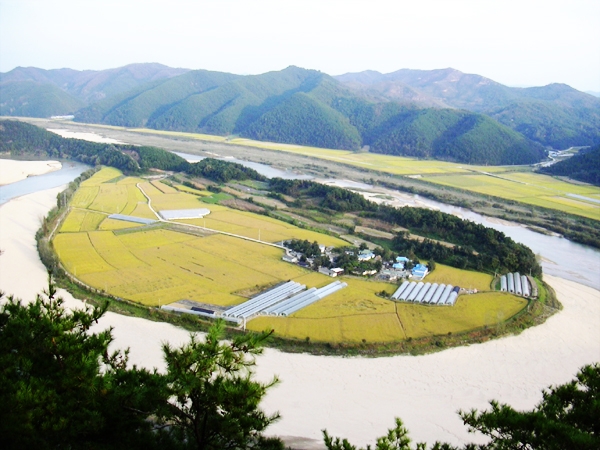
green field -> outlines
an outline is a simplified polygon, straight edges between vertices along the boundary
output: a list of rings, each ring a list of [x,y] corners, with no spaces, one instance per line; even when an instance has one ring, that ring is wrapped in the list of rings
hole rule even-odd
[[[88,285],[115,296],[150,306],[157,306],[185,299],[224,306],[239,304],[250,295],[278,283],[292,279],[309,287],[321,287],[333,281],[329,277],[282,261],[283,250],[262,243],[217,233],[200,235],[169,230],[160,224],[147,227],[140,224],[109,219],[108,212],[119,212],[139,217],[155,218],[137,184],[143,188],[156,210],[208,207],[212,212],[204,219],[177,221],[250,238],[274,243],[286,239],[306,239],[333,246],[347,245],[345,241],[335,237],[300,228],[267,216],[236,210],[221,205],[201,203],[204,193],[182,192],[160,182],[128,177],[113,169],[103,169],[84,182],[74,196],[68,214],[53,241],[54,248],[65,269]],[[459,332],[502,322],[523,308],[527,302],[511,295],[490,292],[460,296],[455,307],[437,307],[397,303],[375,295],[382,291],[392,294],[397,285],[352,277],[344,277],[349,286],[287,318],[259,317],[248,322],[248,328],[258,330],[273,327],[279,336],[330,342],[389,342],[424,336]],[[426,281],[450,283],[485,291],[489,289],[492,276],[452,268],[439,264]]]

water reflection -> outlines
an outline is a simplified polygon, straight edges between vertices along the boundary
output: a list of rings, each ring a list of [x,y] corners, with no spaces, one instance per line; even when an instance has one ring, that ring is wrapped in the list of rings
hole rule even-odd
[[[0,187],[0,205],[5,203],[14,198],[40,191],[57,187],[69,183],[90,167],[80,163],[68,161],[62,161],[62,169],[37,176],[31,176],[23,180]]]

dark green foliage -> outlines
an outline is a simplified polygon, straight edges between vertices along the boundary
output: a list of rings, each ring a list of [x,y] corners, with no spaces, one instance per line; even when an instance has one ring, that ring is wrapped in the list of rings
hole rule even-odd
[[[540,168],[539,172],[551,175],[566,176],[581,181],[600,186],[600,144],[586,151],[581,151],[576,155],[547,167]]]
[[[400,233],[394,241],[394,251],[413,254],[425,259],[431,259],[460,268],[493,271],[503,269],[536,275],[541,274],[541,268],[531,250],[527,247],[514,241],[501,232],[449,214],[424,208],[406,207],[396,208],[368,201],[361,195],[342,188],[334,187],[306,180],[286,180],[275,178],[269,181],[270,190],[301,199],[309,198],[320,207],[339,212],[354,212],[364,216],[382,220],[406,228],[419,235],[456,244],[454,248],[445,247],[430,240],[420,242],[408,239]]]
[[[373,210],[377,206],[370,202],[360,195],[339,187],[329,186],[319,183],[307,180],[291,180],[278,178],[269,179],[269,186],[271,190],[282,194],[297,197],[306,196],[320,199],[320,206],[335,211],[340,211]]]
[[[8,120],[0,122],[0,152],[8,152],[15,156],[29,153],[40,156],[63,159],[73,159],[89,165],[109,165],[127,172],[139,171],[139,166],[132,157],[120,151],[117,146],[110,144],[101,144],[75,139],[67,139],[37,127],[21,122]]]
[[[219,160],[212,158],[206,158],[198,162],[190,164],[186,172],[193,176],[201,176],[220,183],[225,183],[234,180],[246,180],[248,179],[260,181],[264,181],[267,179],[253,169],[245,167],[240,164]]]
[[[285,246],[290,249],[301,253],[309,258],[317,257],[321,255],[319,244],[315,241],[316,242],[311,243],[307,240],[301,240],[294,239],[285,242]]]
[[[264,114],[247,128],[244,133],[248,137],[258,140],[279,142],[338,149],[359,149],[361,142],[361,138],[356,128],[351,125],[348,119],[335,110],[303,93],[297,93],[284,102]]]
[[[173,422],[184,441],[189,441],[193,448],[210,450],[233,449],[242,449],[258,440],[262,431],[271,423],[278,418],[278,414],[268,416],[258,408],[259,403],[266,393],[267,389],[277,383],[277,378],[266,385],[252,380],[250,369],[254,364],[254,356],[262,353],[262,345],[271,333],[263,333],[259,335],[247,334],[235,337],[229,344],[221,342],[225,324],[221,320],[211,328],[203,341],[199,341],[193,335],[189,343],[178,349],[174,349],[168,344],[163,345],[163,349],[168,368],[166,377],[169,395],[176,401],[169,405],[165,420]]]
[[[55,298],[54,286],[50,285],[49,290],[25,307],[11,296],[0,307],[0,405],[0,432],[4,448],[142,448],[152,442],[151,423],[146,420],[155,407],[154,402],[162,389],[164,384],[158,374],[135,368],[126,369],[127,354],[119,352],[109,354],[107,349],[112,339],[110,329],[96,334],[89,331],[102,315],[107,307],[69,313],[64,308],[62,300]]]
[[[153,168],[163,170],[181,172],[187,172],[190,168],[191,164],[181,157],[173,153],[160,148],[144,146],[143,147],[135,146],[126,146],[120,145],[119,149],[124,152],[130,154],[137,153],[137,157],[134,156],[142,170],[147,170]]]
[[[91,327],[101,318],[107,306],[67,312],[61,299],[56,298],[54,285],[50,282],[48,290],[27,306],[10,296],[0,304],[0,430],[3,448],[10,449],[34,448],[111,449],[270,449],[284,450],[280,439],[262,437],[262,432],[278,415],[267,416],[258,407],[266,392],[277,380],[265,384],[251,380],[254,357],[262,352],[262,345],[272,332],[241,335],[226,343],[222,342],[223,322],[217,322],[202,341],[193,336],[189,343],[178,349],[163,345],[167,367],[165,375],[128,365],[127,352],[108,352],[112,340],[111,329],[95,333]]]
[[[31,154],[42,157],[73,159],[91,165],[106,165],[115,167],[127,173],[135,173],[152,169],[184,172],[194,176],[201,176],[220,183],[235,180],[244,180],[249,179],[263,181],[267,179],[254,170],[236,163],[208,158],[196,163],[191,164],[179,156],[165,150],[153,147],[105,144],[94,143],[76,139],[66,139],[38,127],[21,122],[9,120],[0,122],[0,152],[7,152],[16,155]]]

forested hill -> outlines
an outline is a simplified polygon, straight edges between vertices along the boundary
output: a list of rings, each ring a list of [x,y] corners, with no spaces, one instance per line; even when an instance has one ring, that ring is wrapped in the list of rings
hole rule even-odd
[[[551,175],[566,176],[576,180],[600,186],[600,145],[597,145],[590,149],[582,151],[575,155],[565,160],[559,162],[548,167],[541,168],[540,172]]]
[[[445,107],[443,102],[426,104],[437,108],[424,108],[387,100],[379,101],[359,95],[332,77],[321,72],[291,66],[283,70],[259,75],[241,76],[227,73],[198,70],[177,74],[164,68],[141,66],[133,72],[138,73],[142,68],[150,73],[145,77],[131,77],[132,66],[128,66],[111,75],[104,75],[115,89],[107,96],[108,89],[95,92],[102,98],[75,112],[75,121],[130,127],[145,127],[164,130],[207,133],[224,136],[235,135],[258,140],[338,149],[357,150],[368,147],[370,152],[447,160],[466,163],[495,165],[528,164],[538,162],[546,156],[543,147],[520,133],[481,113]],[[41,115],[48,114],[58,101],[65,111],[72,111],[91,97],[82,95],[83,89],[61,89],[51,84],[35,85],[43,91],[12,92],[16,87],[49,79],[74,77],[70,72],[51,73],[30,71],[11,73],[2,75],[0,87],[4,99],[9,94],[4,114]],[[128,83],[134,86],[128,90],[120,89]]]
[[[135,174],[145,172],[151,169],[184,172],[194,176],[200,176],[220,183],[235,180],[244,180],[249,179],[263,181],[267,179],[254,170],[236,163],[209,158],[204,159],[196,163],[190,163],[176,154],[154,147],[95,143],[77,139],[64,138],[56,134],[26,123],[13,120],[2,120],[0,124],[0,153],[5,153],[14,156],[33,155],[44,158],[71,159],[90,165],[107,165],[115,167],[129,174]]]
[[[526,88],[512,88],[476,74],[465,74],[453,68],[433,70],[417,70],[403,69],[395,72],[384,74],[374,71],[344,74],[335,78],[358,95],[376,101],[390,101],[427,107],[432,106],[463,109],[484,114],[543,145],[563,149],[573,146],[591,145],[597,142],[600,125],[600,99],[562,84],[551,84],[547,86]]]
[[[87,104],[131,90],[144,83],[165,79],[180,75],[188,71],[188,69],[177,69],[155,63],[144,63],[142,64],[132,64],[122,67],[97,71],[89,70],[81,71],[69,69],[58,69],[48,70],[32,67],[18,67],[6,73],[0,74],[0,86],[2,90],[2,103],[9,101],[19,106],[23,106],[24,101],[4,90],[7,85],[13,89],[24,90],[29,85],[35,85],[39,89],[55,92],[62,92],[63,96],[79,100],[79,107],[71,109],[64,109],[52,104],[53,98],[46,98],[46,108],[51,109],[51,115],[58,115],[72,113]],[[40,105],[29,102],[33,109]],[[44,113],[36,117],[48,117]]]
[[[527,164],[539,161],[545,156],[542,147],[497,122],[479,114],[451,109],[420,109],[387,102],[379,104],[359,98],[330,76],[317,71],[289,67],[281,71],[245,77],[206,71],[195,71],[106,99],[78,112],[75,120],[83,122],[96,122],[119,126],[140,127],[221,135],[237,135],[258,140],[340,149],[358,150],[367,144],[372,152],[440,159],[479,164]]]

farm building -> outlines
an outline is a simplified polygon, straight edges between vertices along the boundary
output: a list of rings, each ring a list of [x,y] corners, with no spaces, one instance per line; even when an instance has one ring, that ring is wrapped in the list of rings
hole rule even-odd
[[[363,250],[359,252],[358,256],[358,260],[361,261],[367,261],[372,259],[375,258],[375,254],[372,251],[368,250]]]
[[[245,321],[259,314],[265,314],[287,316],[347,286],[347,284],[339,281],[335,281],[319,289],[315,288],[306,289],[306,285],[301,285],[293,281],[289,281],[266,291],[241,304],[228,309],[227,311],[223,312],[222,316]]]
[[[392,300],[403,301],[425,304],[450,305],[454,305],[460,293],[460,288],[456,286],[442,284],[438,285],[437,283],[409,282],[405,281],[401,285],[391,297]]]
[[[530,283],[530,279],[526,276],[517,272],[513,273],[509,273],[501,276],[500,281],[500,290],[504,292],[508,291],[509,292],[520,296],[527,297],[533,296],[537,298],[537,292],[535,293],[532,292],[533,288],[533,283]]]
[[[289,254],[286,253],[282,258],[283,261],[291,263],[295,263],[294,264],[298,262],[298,258],[296,256]]]
[[[417,264],[412,270],[412,276],[416,278],[422,279],[427,275],[428,271],[428,267],[422,264]]]
[[[202,218],[207,215],[210,214],[210,210],[206,208],[199,208],[197,209],[168,210],[160,210],[159,213],[161,217],[165,220],[186,219],[191,219]]]
[[[407,257],[401,256],[400,256],[396,258],[396,262],[400,263],[405,264],[405,263],[410,261]]]
[[[157,222],[156,220],[137,217],[133,216],[118,214],[110,214],[108,217],[111,219],[119,220],[142,224],[146,225],[151,224]]]

